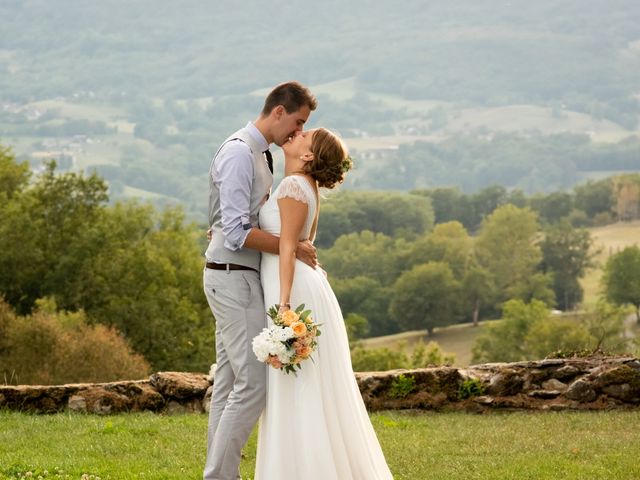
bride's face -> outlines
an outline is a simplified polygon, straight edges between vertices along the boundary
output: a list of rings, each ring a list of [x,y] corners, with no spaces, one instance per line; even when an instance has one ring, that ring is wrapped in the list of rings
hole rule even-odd
[[[297,158],[311,154],[311,147],[315,130],[310,130],[298,133],[284,144],[282,147],[285,153],[285,155]]]

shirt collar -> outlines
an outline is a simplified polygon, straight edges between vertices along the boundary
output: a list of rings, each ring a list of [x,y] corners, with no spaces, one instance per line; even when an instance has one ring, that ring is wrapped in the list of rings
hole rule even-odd
[[[252,122],[248,122],[245,128],[251,136],[258,144],[260,148],[263,152],[269,149],[269,144],[259,130]]]

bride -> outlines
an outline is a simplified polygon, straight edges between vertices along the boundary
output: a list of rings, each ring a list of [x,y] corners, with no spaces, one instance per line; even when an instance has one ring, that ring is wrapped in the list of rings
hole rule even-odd
[[[318,224],[319,202],[318,187],[332,188],[342,180],[352,163],[342,142],[330,131],[321,128],[299,134],[283,145],[285,156],[285,177],[261,209],[259,214],[260,228],[280,237],[279,255],[262,253],[261,279],[266,307],[278,304],[281,312],[304,303],[322,329],[318,347],[312,356],[313,361],[305,361],[295,377],[269,367],[267,401],[260,425],[255,478],[259,480],[303,479],[308,480],[362,480],[393,479],[369,418],[352,370],[348,340],[341,310],[323,271],[319,268],[314,269],[295,258],[295,250],[299,240],[314,239]]]

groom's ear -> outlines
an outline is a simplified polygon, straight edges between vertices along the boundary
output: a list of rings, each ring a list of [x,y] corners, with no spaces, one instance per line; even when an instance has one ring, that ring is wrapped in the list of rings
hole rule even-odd
[[[283,116],[286,111],[283,105],[277,105],[273,110],[272,112],[274,116],[277,120],[280,120]]]

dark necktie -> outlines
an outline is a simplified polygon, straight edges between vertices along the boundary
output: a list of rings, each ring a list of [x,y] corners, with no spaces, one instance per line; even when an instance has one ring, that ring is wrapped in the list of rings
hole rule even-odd
[[[266,157],[269,170],[273,175],[273,158],[271,152],[268,150],[267,149],[264,153]]]

